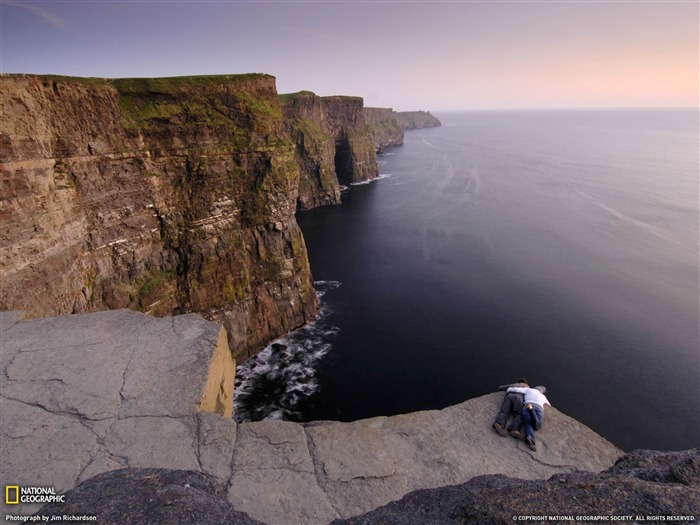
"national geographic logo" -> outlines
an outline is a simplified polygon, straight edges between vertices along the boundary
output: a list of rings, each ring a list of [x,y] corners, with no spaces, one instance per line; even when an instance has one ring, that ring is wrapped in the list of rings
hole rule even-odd
[[[55,489],[51,487],[21,487],[17,485],[6,485],[5,490],[5,503],[8,505],[14,505],[22,503],[65,503],[65,495],[57,495]]]

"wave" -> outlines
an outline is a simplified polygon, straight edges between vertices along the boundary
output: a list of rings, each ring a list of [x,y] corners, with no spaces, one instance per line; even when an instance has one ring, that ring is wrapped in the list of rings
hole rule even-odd
[[[650,234],[662,239],[678,245],[682,246],[684,245],[665,233],[658,227],[630,216],[620,211],[605,204],[599,199],[588,194],[580,190],[576,189],[575,191],[580,195],[594,203],[594,204],[616,218],[626,223],[636,227]]]
[[[339,332],[339,328],[329,323],[330,309],[321,301],[319,313],[313,322],[274,341],[254,357],[237,367],[235,383],[233,419],[238,422],[269,420],[298,420],[300,416],[299,406],[302,401],[315,394],[319,389],[316,368],[320,361],[332,348],[332,342]],[[338,288],[342,284],[337,281],[316,281],[315,285],[319,299],[329,292]]]
[[[393,174],[379,174],[378,176],[372,179],[367,180],[359,182],[351,183],[350,182],[350,186],[357,186],[370,184],[377,181],[384,179],[393,177]]]

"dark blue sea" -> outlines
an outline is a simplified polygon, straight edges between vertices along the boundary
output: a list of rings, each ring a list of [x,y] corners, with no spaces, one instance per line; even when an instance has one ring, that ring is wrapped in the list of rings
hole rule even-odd
[[[379,157],[381,178],[369,184],[350,187],[343,195],[343,204],[299,214],[315,279],[322,296],[322,311],[317,322],[285,339],[239,369],[236,411],[239,419],[347,420],[445,407],[492,391],[523,376],[547,387],[552,406],[579,420],[621,448],[683,449],[700,445],[699,119],[697,110],[554,110],[438,113],[443,127],[406,132],[405,143]]]

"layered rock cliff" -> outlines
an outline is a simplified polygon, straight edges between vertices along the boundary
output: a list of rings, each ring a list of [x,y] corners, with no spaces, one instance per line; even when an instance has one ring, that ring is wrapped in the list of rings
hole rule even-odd
[[[383,108],[365,107],[364,110],[365,119],[370,128],[376,150],[380,151],[384,148],[403,144],[404,134],[403,128],[399,123],[397,119],[396,114],[391,108]]]
[[[2,232],[0,309],[21,309],[34,317],[128,307],[157,315],[195,311],[225,323],[232,350],[243,358],[271,339],[312,319],[317,306],[303,238],[295,219],[299,174],[294,145],[286,133],[273,76],[255,75],[107,80],[18,75],[0,77],[0,169],[3,181],[0,209]],[[342,175],[358,179],[371,176],[371,170],[356,169]],[[348,128],[335,141],[359,141]],[[361,114],[361,101],[350,103]]]
[[[375,152],[372,142],[371,128],[366,124],[362,98],[344,96],[320,97],[311,92],[303,91],[296,93],[280,95],[280,99],[285,117],[285,126],[289,135],[296,144],[296,156],[301,172],[299,183],[299,209],[303,210],[325,205],[340,203],[340,186],[370,180],[378,175]]]
[[[397,112],[396,117],[399,123],[405,130],[435,127],[441,126],[441,122],[429,112],[421,111],[412,111],[408,112]]]
[[[336,149],[334,159],[336,173],[341,184],[349,184],[367,181],[377,177],[378,171],[375,153],[369,129],[365,121],[363,110],[363,99],[359,97],[338,96],[322,97],[326,125],[335,141]]]
[[[326,124],[325,109],[321,98],[309,91],[303,91],[298,93],[281,95],[280,99],[285,119],[285,128],[297,147],[295,152],[300,171],[298,195],[298,208],[304,210],[326,205],[340,204],[341,200],[339,183],[335,166],[335,157],[336,153],[335,138]]]

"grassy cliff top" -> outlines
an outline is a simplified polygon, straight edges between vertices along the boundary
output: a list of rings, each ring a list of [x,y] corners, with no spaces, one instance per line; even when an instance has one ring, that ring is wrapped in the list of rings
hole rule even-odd
[[[165,77],[104,78],[98,77],[81,77],[47,74],[30,74],[14,73],[12,74],[2,74],[3,77],[32,77],[49,80],[96,85],[107,84],[112,84],[121,89],[130,90],[148,89],[155,91],[161,91],[188,85],[200,85],[219,84],[223,82],[235,82],[260,79],[275,79],[274,76],[262,73],[227,74],[215,75],[200,75]]]
[[[309,91],[303,90],[298,92],[290,93],[279,94],[278,96],[280,104],[284,104],[293,100],[299,97],[316,97],[315,93]]]
[[[185,86],[202,86],[225,83],[234,83],[243,81],[260,80],[275,80],[275,76],[259,73],[250,73],[246,74],[212,75],[188,76],[145,78],[127,78],[111,79],[107,81],[111,83],[121,91],[150,91],[165,92]]]

